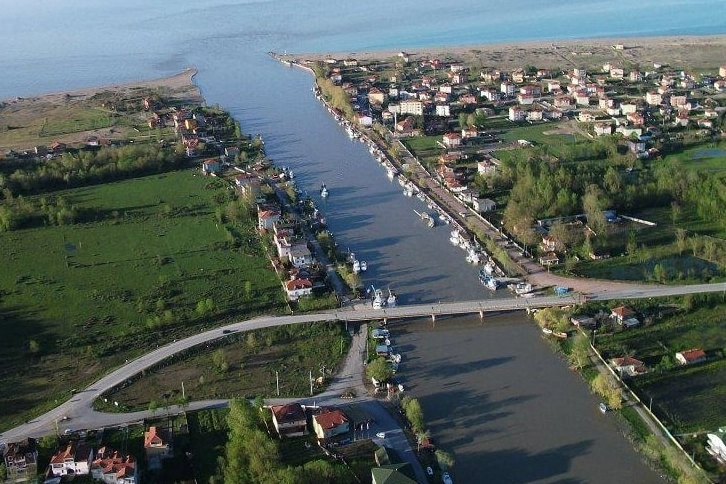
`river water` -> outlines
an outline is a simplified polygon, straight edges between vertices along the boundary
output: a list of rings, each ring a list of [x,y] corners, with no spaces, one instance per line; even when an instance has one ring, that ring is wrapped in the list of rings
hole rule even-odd
[[[321,182],[330,188],[330,197],[320,204],[339,243],[368,263],[367,283],[396,290],[403,304],[493,297],[477,283],[476,270],[465,262],[463,252],[448,244],[449,227],[427,228],[414,212],[426,208],[419,200],[404,197],[398,184],[389,181],[362,144],[350,140],[311,93],[312,77],[300,69],[286,67],[267,57],[266,52],[347,52],[544,39],[726,33],[726,0],[594,0],[574,4],[544,0],[513,0],[505,4],[488,0],[462,0],[455,3],[425,0],[351,2],[287,0],[178,0],[174,2],[71,0],[0,0],[0,24],[4,35],[0,58],[0,99],[161,77],[194,65],[199,71],[196,81],[209,104],[217,104],[231,111],[246,133],[264,135],[268,154],[276,164],[292,168],[301,187],[316,195]],[[562,376],[548,386],[528,389],[533,381],[517,377],[528,368],[560,375],[562,364],[528,330],[528,324],[518,316],[507,317],[511,325],[471,330],[463,340],[441,338],[450,333],[421,333],[420,339],[411,343],[411,354],[418,356],[417,371],[425,411],[432,417],[443,446],[459,454],[461,469],[472,471],[478,463],[489,460],[489,466],[516,468],[521,461],[545,466],[542,474],[517,474],[517,480],[495,479],[490,482],[609,482],[598,477],[620,465],[621,453],[609,454],[608,446],[630,447],[615,431],[593,419],[584,386]],[[497,388],[506,388],[511,415],[510,426],[521,426],[519,445],[514,447],[511,430],[499,446],[499,434],[485,428],[465,443],[442,422],[465,401],[471,401],[467,425],[489,417],[481,398],[495,398]],[[445,344],[447,353],[476,361],[476,351],[492,351],[506,374],[499,374],[487,364],[468,374],[493,381],[489,387],[472,385],[470,390],[450,394],[439,392],[436,369],[442,361],[430,347]],[[542,438],[554,428],[539,422],[568,419],[567,400],[572,391],[577,396],[572,423],[556,432],[564,438]],[[652,482],[653,476],[631,458],[625,466],[635,469],[631,482]],[[555,392],[562,385],[561,400],[544,399],[544,404],[526,405],[537,396]],[[471,473],[455,474],[456,482],[482,482]]]

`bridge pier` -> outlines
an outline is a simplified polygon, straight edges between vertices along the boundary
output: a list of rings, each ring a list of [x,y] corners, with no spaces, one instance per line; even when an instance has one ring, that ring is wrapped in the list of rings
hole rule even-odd
[[[479,314],[480,320],[483,320],[484,318],[484,312],[483,310],[479,310]]]
[[[431,315],[432,323],[435,323],[436,321],[436,317],[435,313],[432,313]]]

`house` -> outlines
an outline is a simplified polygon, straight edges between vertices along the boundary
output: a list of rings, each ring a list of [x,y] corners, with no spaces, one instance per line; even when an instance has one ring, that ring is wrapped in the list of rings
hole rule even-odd
[[[625,115],[625,114],[632,113],[636,112],[638,108],[637,104],[631,103],[621,103],[620,108],[621,113]]]
[[[620,358],[614,358],[609,361],[614,370],[618,372],[621,377],[626,376],[635,376],[648,372],[643,361],[627,356]]]
[[[619,324],[627,328],[631,328],[640,325],[640,321],[636,317],[636,312],[628,306],[619,306],[611,310],[610,318],[615,320]]]
[[[21,441],[9,443],[5,445],[2,449],[7,475],[6,482],[18,482],[35,481],[37,476],[37,463],[38,453],[36,440],[32,438],[27,438]]]
[[[526,114],[526,120],[529,121],[542,121],[543,117],[543,111],[540,109],[535,107],[534,109],[530,109]]]
[[[298,403],[291,403],[283,405],[275,405],[270,407],[273,423],[280,437],[300,437],[308,434],[307,425],[307,416],[303,407]]]
[[[161,468],[161,460],[167,458],[173,457],[173,452],[171,446],[171,438],[166,431],[159,429],[155,426],[150,426],[148,431],[144,432],[144,448],[149,469],[155,470]]]
[[[509,109],[508,119],[512,121],[522,121],[526,119],[526,111],[518,106],[511,106]]]
[[[371,468],[371,474],[372,484],[415,484],[417,481],[409,477],[402,472],[401,471],[408,467],[409,463],[397,463],[395,464],[387,464],[377,467]]]
[[[313,262],[312,255],[306,244],[299,243],[301,244],[294,244],[290,249],[288,256],[289,260],[295,267],[300,268],[307,267]]]
[[[202,173],[205,175],[220,173],[221,169],[221,164],[219,160],[215,158],[205,159],[202,163]]]
[[[422,115],[423,113],[424,103],[419,100],[402,100],[399,104],[399,113],[403,114]]]
[[[500,84],[500,90],[505,96],[509,97],[514,96],[514,95],[516,91],[516,85],[510,82],[506,81]]]
[[[626,319],[636,316],[636,312],[628,306],[618,306],[620,307],[612,308],[610,318],[614,319],[620,323]]]
[[[632,113],[627,113],[626,118],[629,123],[633,126],[643,126],[645,123],[644,115],[639,112],[634,112]]]
[[[135,461],[131,455],[125,456],[106,447],[101,447],[91,465],[91,474],[94,479],[101,480],[107,484],[136,484],[138,471]]]
[[[574,108],[574,101],[572,97],[568,95],[564,95],[562,96],[557,96],[554,100],[554,104],[555,108],[565,110],[569,110]]]
[[[560,245],[557,239],[550,235],[544,235],[542,239],[540,246],[544,252],[549,252],[556,251]]]
[[[706,356],[705,352],[701,349],[697,348],[687,350],[675,353],[675,358],[681,365],[685,365],[698,363],[706,360]]]
[[[290,301],[295,301],[301,297],[312,294],[313,284],[309,279],[305,278],[293,278],[285,282],[285,286],[286,292]]]
[[[517,102],[521,105],[530,105],[534,103],[534,96],[530,94],[519,93],[517,96]]]
[[[89,474],[93,456],[92,449],[84,445],[78,445],[76,441],[70,441],[50,458],[49,471],[56,477],[67,475],[84,475]]]
[[[239,148],[236,146],[228,146],[227,148],[226,146],[224,152],[227,159],[228,160],[233,161],[236,159],[240,152]]]
[[[486,198],[483,199],[479,198],[474,198],[472,201],[473,209],[480,213],[484,213],[492,211],[496,209],[496,202],[490,199]]]
[[[443,145],[448,148],[455,148],[460,146],[462,141],[462,136],[457,133],[447,133],[443,135],[442,140]]]
[[[497,165],[491,161],[487,159],[488,160],[483,160],[477,163],[477,172],[481,175],[485,176],[487,175],[491,175],[496,173]]]
[[[560,260],[555,252],[550,252],[540,256],[539,261],[540,265],[544,266],[548,266],[555,265],[559,264]]]
[[[655,106],[660,105],[662,101],[662,94],[657,92],[658,91],[649,91],[645,96],[645,100],[648,105]]]
[[[269,230],[273,228],[275,223],[279,221],[281,217],[279,210],[268,207],[264,207],[258,204],[258,228],[261,230]]]
[[[608,123],[596,123],[594,126],[594,131],[595,135],[599,136],[608,135],[612,134],[612,124]]]
[[[726,429],[719,427],[718,431],[709,433],[707,435],[706,451],[721,465],[726,465],[726,445],[724,439],[726,435]]]
[[[350,431],[350,425],[349,418],[340,409],[323,408],[321,412],[313,416],[313,428],[319,440],[328,439],[337,435],[346,434]]]

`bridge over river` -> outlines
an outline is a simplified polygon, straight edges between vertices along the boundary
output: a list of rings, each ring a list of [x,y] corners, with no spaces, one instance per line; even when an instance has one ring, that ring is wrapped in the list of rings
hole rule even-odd
[[[726,293],[726,283],[688,285],[678,286],[654,286],[623,285],[623,289],[591,293],[586,295],[578,292],[572,292],[559,296],[532,297],[528,298],[518,297],[484,300],[478,300],[410,305],[401,306],[379,309],[374,309],[368,304],[356,304],[349,310],[340,310],[335,312],[336,318],[342,321],[361,321],[375,319],[430,317],[434,320],[437,316],[444,315],[471,314],[477,313],[483,318],[486,312],[491,312],[535,309],[556,306],[563,306],[583,303],[587,300],[600,300],[633,299],[672,296],[691,294],[721,292]]]

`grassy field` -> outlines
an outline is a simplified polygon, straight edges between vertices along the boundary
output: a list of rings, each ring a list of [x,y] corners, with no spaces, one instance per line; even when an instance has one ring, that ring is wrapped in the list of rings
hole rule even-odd
[[[678,310],[673,306],[652,307],[643,310],[642,321],[650,315],[654,319],[642,328],[597,335],[597,348],[606,359],[629,354],[644,362],[651,372],[633,379],[629,383],[638,393],[642,400],[648,402],[653,397],[653,406],[672,427],[676,433],[712,429],[723,424],[723,417],[726,413],[726,360],[721,355],[726,343],[726,322],[723,318],[723,303],[688,311]],[[673,366],[674,353],[691,348],[700,348],[705,350],[711,359],[708,363],[684,367]],[[670,361],[663,369],[663,361]],[[663,370],[655,369],[658,364]]]
[[[159,343],[214,325],[217,320],[283,309],[284,303],[277,276],[270,269],[252,227],[236,227],[239,248],[229,242],[229,231],[215,220],[215,209],[228,198],[228,190],[220,180],[199,176],[195,169],[56,193],[93,216],[94,221],[76,225],[39,227],[0,234],[0,242],[5,254],[0,280],[0,383],[16,391],[0,394],[0,428],[8,427],[68,397],[70,389],[82,386],[127,359],[140,354]]]
[[[341,323],[328,323],[318,322],[258,330],[247,333],[234,333],[221,340],[218,344],[192,349],[186,357],[181,356],[181,361],[150,371],[127,387],[108,392],[105,396],[109,401],[106,405],[99,400],[96,406],[106,411],[131,411],[148,409],[150,402],[161,414],[167,403],[176,403],[181,394],[181,385],[183,381],[186,397],[196,400],[239,397],[252,398],[256,396],[275,397],[277,393],[275,371],[279,376],[280,397],[309,396],[310,388],[309,378],[311,370],[313,378],[321,377],[324,373],[326,378],[335,370],[342,355],[348,354],[349,338]],[[110,402],[120,402],[118,407],[111,406]]]
[[[716,429],[723,425],[726,406],[726,359],[720,359],[703,364],[680,367],[663,374],[653,373],[636,378],[633,385],[640,394],[642,400],[647,402],[653,397],[653,410],[671,424],[673,433],[690,433]]]

